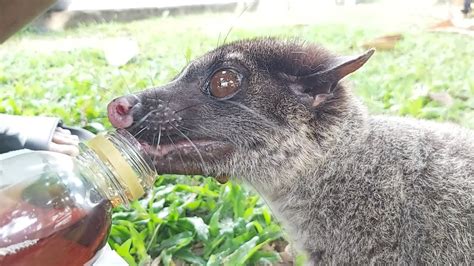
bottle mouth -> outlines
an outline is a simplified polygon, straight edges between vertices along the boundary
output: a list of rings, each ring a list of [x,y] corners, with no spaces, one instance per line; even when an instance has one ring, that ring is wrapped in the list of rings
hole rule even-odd
[[[116,131],[117,135],[121,137],[127,141],[123,143],[129,145],[130,151],[135,152],[133,155],[139,158],[139,162],[144,171],[146,175],[152,176],[153,179],[157,174],[155,166],[152,159],[150,155],[147,151],[141,144],[132,134],[127,131],[123,129],[117,129]]]
[[[127,131],[123,129],[119,129],[114,132],[109,133],[110,137],[109,139],[121,154],[122,156],[134,170],[139,176],[139,180],[142,187],[149,188],[153,183],[157,174],[155,167],[151,158],[147,151],[143,147],[133,135]]]
[[[88,142],[88,146],[94,150],[101,159],[105,161],[116,178],[117,185],[121,187],[127,200],[134,200],[139,198],[145,194],[145,189],[149,188],[152,186],[156,176],[155,168],[150,157],[146,151],[141,145],[128,131],[119,129],[119,130],[97,135],[97,136]]]

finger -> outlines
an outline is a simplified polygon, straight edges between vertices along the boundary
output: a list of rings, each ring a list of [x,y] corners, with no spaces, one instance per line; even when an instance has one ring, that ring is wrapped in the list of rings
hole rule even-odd
[[[55,132],[51,141],[57,144],[77,145],[79,144],[79,139],[77,136],[73,135],[66,135],[56,132]]]
[[[60,132],[61,133],[71,135],[71,131],[67,129],[61,128],[63,127],[57,127],[56,130],[56,132]]]
[[[61,135],[67,138],[70,138],[76,141],[79,141],[79,137],[77,135],[73,135],[70,130],[63,129],[59,129],[59,127],[54,133],[54,134],[59,135]]]
[[[79,154],[79,150],[77,146],[73,145],[65,145],[57,144],[52,142],[49,146],[49,151],[56,152],[72,156],[76,156]]]

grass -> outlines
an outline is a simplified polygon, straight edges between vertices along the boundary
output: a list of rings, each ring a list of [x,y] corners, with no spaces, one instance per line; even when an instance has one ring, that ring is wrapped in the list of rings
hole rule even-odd
[[[105,105],[114,97],[168,82],[191,59],[215,47],[217,42],[217,30],[203,28],[207,23],[224,20],[226,15],[214,15],[210,17],[172,18],[154,19],[124,24],[107,24],[86,26],[64,32],[41,35],[25,30],[0,48],[0,113],[31,115],[52,115],[61,117],[67,124],[78,125],[93,131],[99,131],[110,128],[105,112]],[[148,263],[154,260],[165,265],[188,263],[199,265],[271,264],[279,259],[279,248],[275,247],[282,237],[281,230],[270,214],[268,209],[257,196],[235,184],[218,185],[211,177],[158,176],[156,185],[146,198],[133,203],[130,209],[119,208],[115,210],[109,243],[131,265]],[[473,62],[474,48],[471,38],[457,35],[429,33],[414,29],[406,32],[403,39],[394,50],[377,53],[364,68],[349,78],[356,91],[372,113],[408,116],[443,121],[451,121],[474,129],[474,87]],[[383,27],[375,25],[366,26],[346,24],[327,23],[313,26],[235,28],[227,40],[269,35],[290,38],[296,37],[321,44],[339,53],[349,54],[361,52],[360,46],[364,41],[385,33]],[[66,39],[73,43],[85,38],[101,39],[115,36],[130,36],[138,41],[141,52],[132,62],[119,68],[108,65],[101,50],[93,47],[80,47],[72,50],[50,49]],[[452,104],[446,105],[429,96],[437,92],[447,93],[452,100]]]
[[[113,222],[109,242],[114,249],[131,265],[136,265],[136,262],[150,262],[154,258],[166,265],[170,265],[172,260],[176,263],[192,263],[198,265],[238,265],[242,263],[273,263],[279,260],[278,252],[261,250],[265,246],[269,246],[270,242],[281,239],[282,235],[280,228],[273,220],[269,211],[256,196],[231,183],[223,186],[218,185],[212,178],[197,177],[191,178],[183,176],[160,176],[155,183],[155,188],[143,199],[132,204],[130,209],[117,208],[113,216]]]

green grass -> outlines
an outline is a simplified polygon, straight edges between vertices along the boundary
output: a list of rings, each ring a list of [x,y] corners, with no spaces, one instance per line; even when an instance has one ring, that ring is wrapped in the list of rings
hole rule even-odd
[[[237,265],[241,263],[251,263],[276,262],[280,258],[276,252],[264,251],[260,249],[272,241],[280,239],[282,235],[280,228],[273,220],[269,211],[262,203],[257,196],[243,190],[240,186],[229,183],[222,186],[218,185],[212,178],[176,176],[160,176],[155,184],[155,188],[144,199],[132,203],[129,209],[117,208],[113,216],[113,226],[111,230],[109,243],[130,265],[135,265],[136,261],[149,262],[154,258],[161,261],[165,265],[169,265],[172,260],[201,265]]]
[[[78,125],[97,132],[111,127],[106,119],[105,106],[114,97],[167,82],[191,59],[217,46],[217,31],[202,29],[204,22],[218,22],[226,16],[203,17],[155,19],[123,24],[110,24],[85,26],[62,33],[40,35],[25,31],[0,47],[0,112],[29,115],[52,115],[61,117],[67,124]],[[272,242],[282,237],[280,228],[270,215],[267,207],[253,194],[235,184],[219,185],[211,178],[179,176],[160,176],[153,191],[144,199],[133,203],[131,209],[116,208],[109,242],[116,251],[132,265],[158,260],[166,266],[183,262],[200,265],[235,264],[237,263],[258,264],[278,260],[278,253],[270,247]],[[366,104],[371,112],[455,122],[474,129],[474,49],[472,38],[456,35],[424,32],[412,30],[406,32],[403,39],[393,51],[377,52],[367,65],[349,78],[357,93]],[[385,33],[382,26],[372,25],[329,24],[312,26],[235,28],[227,40],[271,35],[289,38],[297,38],[320,43],[334,51],[346,54],[362,52],[360,46],[364,41]],[[131,36],[138,41],[141,52],[131,63],[119,68],[108,66],[100,49],[87,47],[66,51],[36,51],[42,42],[47,41],[52,45],[67,38],[102,38],[114,36]],[[446,106],[430,99],[429,92],[446,92],[453,98],[453,105]]]

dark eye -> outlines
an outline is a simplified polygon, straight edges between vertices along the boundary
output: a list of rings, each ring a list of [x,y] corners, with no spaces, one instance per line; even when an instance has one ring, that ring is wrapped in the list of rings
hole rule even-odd
[[[211,95],[217,98],[224,98],[233,94],[239,90],[241,85],[241,74],[231,69],[223,69],[214,73],[210,80],[210,91]]]

